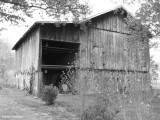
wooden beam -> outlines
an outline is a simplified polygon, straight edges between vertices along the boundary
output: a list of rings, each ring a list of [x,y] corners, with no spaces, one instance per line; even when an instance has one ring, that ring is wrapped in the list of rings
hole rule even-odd
[[[59,51],[78,51],[78,49],[72,49],[66,48],[54,47],[43,46],[42,49],[48,51],[54,51],[52,50]]]
[[[144,71],[134,70],[130,70],[116,69],[101,69],[87,68],[80,68],[80,70],[94,70],[92,71],[97,70],[95,71],[99,70],[97,71],[103,71],[116,72],[124,72],[125,74],[125,72],[138,73],[149,73],[149,71]]]
[[[87,27],[90,28],[100,30],[111,32],[122,34],[128,35],[132,35],[132,34],[120,32],[111,30],[104,29],[100,28],[92,27]]]
[[[51,42],[55,42],[64,43],[77,44],[82,44],[80,42],[76,42],[64,41],[59,41],[51,39],[45,38],[41,38],[41,40]]]
[[[75,68],[75,66],[71,66],[61,65],[42,65],[41,69],[51,69],[56,70],[61,69],[74,68]]]

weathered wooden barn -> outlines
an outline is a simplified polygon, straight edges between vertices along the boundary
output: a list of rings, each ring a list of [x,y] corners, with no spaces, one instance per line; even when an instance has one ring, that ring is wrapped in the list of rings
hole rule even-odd
[[[111,71],[115,77],[123,78],[123,72],[127,71],[135,73],[140,80],[145,80],[149,71],[149,44],[143,40],[137,40],[133,38],[131,39],[132,35],[124,19],[130,13],[122,7],[117,7],[115,9],[101,13],[92,17],[88,18],[89,22],[85,22],[79,23],[65,22],[43,21],[35,22],[24,35],[20,38],[18,42],[14,45],[13,50],[15,50],[16,56],[17,69],[16,74],[17,87],[24,89],[32,89],[33,93],[38,96],[41,92],[41,86],[53,83],[56,85],[58,84],[60,77],[60,73],[64,70],[69,67],[77,67],[81,69],[77,77],[83,79],[84,75],[91,67],[94,77],[100,73],[105,74],[106,77],[110,75]],[[100,91],[102,83],[99,81],[99,86],[95,85],[97,77],[89,82],[91,87],[87,91],[91,93],[96,91]],[[139,45],[146,46],[138,53]],[[76,62],[76,66],[71,66],[72,62]],[[85,23],[85,29],[81,26]],[[115,12],[115,10],[119,10],[119,12]]]

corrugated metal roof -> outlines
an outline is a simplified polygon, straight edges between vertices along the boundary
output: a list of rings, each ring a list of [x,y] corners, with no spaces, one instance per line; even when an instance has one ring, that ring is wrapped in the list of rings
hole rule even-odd
[[[35,29],[41,25],[42,24],[57,24],[55,23],[64,24],[75,24],[75,22],[69,21],[38,21],[34,23],[25,33],[18,41],[13,47],[12,50],[16,50],[21,43],[23,42],[24,38],[26,38],[29,34],[30,33]],[[121,8],[122,9],[126,11],[130,16],[134,18],[134,16],[128,11],[124,8],[125,7],[121,5],[119,6],[118,6],[114,8],[100,13],[90,17],[85,20],[81,21],[78,23],[76,24],[79,24],[88,20],[91,20],[92,19],[100,16],[110,12]]]

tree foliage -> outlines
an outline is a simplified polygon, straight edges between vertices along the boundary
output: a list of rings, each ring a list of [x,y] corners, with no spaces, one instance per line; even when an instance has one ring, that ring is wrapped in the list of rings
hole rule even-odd
[[[52,17],[53,19],[58,18],[59,20],[61,16],[65,16],[69,14],[72,16],[73,20],[77,21],[80,17],[84,17],[88,12],[89,14],[89,8],[87,4],[80,3],[79,0],[0,0],[0,21],[9,21],[13,23],[17,23],[20,21],[24,21],[25,19],[25,17],[23,16],[32,17],[32,15],[33,11],[37,11],[44,12],[48,15]],[[67,17],[64,18],[67,19]]]
[[[159,66],[158,65],[153,59],[153,56],[151,56],[150,59],[150,69],[151,79],[153,80],[157,80],[158,79],[158,75],[157,71]]]
[[[142,23],[146,25],[151,30],[153,34],[157,36],[158,35],[159,37],[160,33],[160,21],[159,23],[160,19],[160,1],[158,0],[147,0],[143,1],[139,10],[136,15],[138,19],[139,18],[140,19]]]
[[[160,19],[160,1],[158,0],[122,0],[120,1],[124,3],[122,4],[132,4],[137,3],[141,4],[141,5],[137,12],[136,13],[136,18],[152,32],[152,34],[156,35],[154,36],[159,36],[160,34],[160,21],[159,23]],[[118,2],[117,0],[113,0],[113,1],[117,1]]]
[[[14,55],[11,51],[9,46],[6,44],[8,43],[6,43],[1,40],[0,41],[0,77],[4,78],[5,74],[8,70],[10,70],[14,69],[15,65],[14,67]]]

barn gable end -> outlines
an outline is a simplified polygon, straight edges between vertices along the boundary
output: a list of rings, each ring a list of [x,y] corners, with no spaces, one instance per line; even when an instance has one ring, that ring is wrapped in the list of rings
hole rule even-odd
[[[82,44],[81,45],[81,52],[82,64],[81,62],[82,67],[86,67],[86,68],[94,65],[95,69],[122,70],[126,69],[132,71],[147,71],[149,70],[148,65],[149,67],[149,63],[145,58],[149,56],[149,50],[147,45],[147,41],[144,46],[146,46],[144,51],[140,50],[139,50],[144,43],[141,41],[136,40],[129,30],[128,26],[124,20],[125,16],[119,13],[110,12],[105,14],[104,14],[95,18],[92,18],[89,24],[88,25],[87,32],[83,31],[81,31],[80,40]],[[144,61],[143,66],[141,63],[137,63],[140,61]],[[144,53],[144,55],[142,58],[142,53]],[[146,51],[145,53],[143,52]]]

